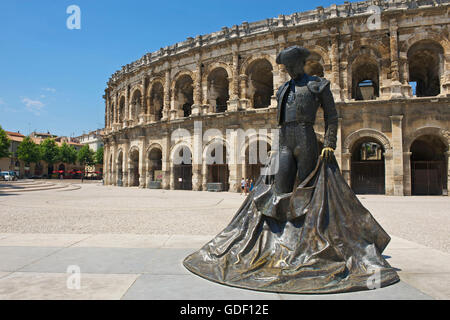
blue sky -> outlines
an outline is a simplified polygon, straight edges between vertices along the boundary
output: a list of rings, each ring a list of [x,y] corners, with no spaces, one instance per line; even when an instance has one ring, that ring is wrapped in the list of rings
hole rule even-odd
[[[344,1],[310,1],[288,0],[281,1],[265,0],[152,1],[134,0],[123,1],[87,0],[18,0],[10,1],[2,0],[0,5],[0,125],[6,130],[28,134],[35,130],[43,132],[49,131],[57,135],[76,136],[104,126],[104,102],[102,96],[109,77],[122,66],[139,58],[147,52],[155,51],[162,47],[184,40],[188,37],[218,31],[224,26],[230,27],[245,21],[251,22],[294,12],[310,10],[320,5],[325,7],[335,3],[341,5]],[[81,8],[81,30],[69,30],[66,26],[66,21],[69,16],[66,12],[67,7],[74,4]]]

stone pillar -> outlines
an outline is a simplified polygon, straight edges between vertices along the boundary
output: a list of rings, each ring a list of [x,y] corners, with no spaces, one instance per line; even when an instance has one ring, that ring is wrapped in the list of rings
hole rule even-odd
[[[446,96],[450,96],[450,53],[444,53],[443,57],[444,63],[443,73],[440,80],[442,85],[441,86],[441,94],[439,95]]]
[[[340,83],[340,61],[339,56],[340,58],[339,51],[339,34],[333,34],[331,40],[332,38],[331,47],[331,80],[330,78],[331,84],[331,89],[335,101],[338,102],[342,101]]]
[[[235,130],[231,130],[227,133],[227,137],[226,137],[230,147],[228,151],[229,156],[227,160],[229,171],[229,191],[234,192],[238,191],[240,187],[240,180],[243,175],[242,170],[242,166],[239,161],[239,155],[240,155],[239,151],[238,138],[237,139],[238,132]]]
[[[403,163],[403,146],[402,123],[403,115],[394,115],[390,116],[392,129],[392,138],[393,160],[393,180],[394,186],[393,195],[400,196],[404,196],[403,185],[403,176],[404,172]]]
[[[129,161],[128,159],[129,155],[128,151],[129,147],[129,141],[128,141],[122,146],[124,147],[123,154],[123,158],[122,171],[123,173],[122,184],[125,188],[126,187],[130,186],[129,181]]]
[[[169,118],[169,114],[171,107],[170,102],[171,104],[170,95],[170,81],[171,83],[170,76],[170,69],[166,70],[165,74],[164,93],[164,99],[163,108],[162,119],[160,120],[168,120]]]
[[[246,74],[242,74],[239,76],[240,82],[240,90],[241,94],[240,99],[240,105],[242,109],[246,109],[251,107],[250,101],[248,98],[247,94],[248,78],[249,78]]]
[[[191,114],[195,116],[195,115],[199,115],[201,114],[202,96],[202,87],[201,83],[202,79],[202,70],[200,56],[198,56],[197,59],[197,65],[193,81],[194,81],[193,86],[194,86],[193,91],[193,99],[192,112]]]
[[[346,182],[350,187],[351,185],[351,153],[347,151],[346,151],[342,153],[342,164],[341,171],[344,178]]]
[[[390,19],[390,56],[391,64],[390,68],[391,74],[390,97],[392,99],[399,98],[403,98],[402,89],[402,85],[400,81],[399,63],[398,48],[398,27],[396,19]]]
[[[450,151],[447,151],[445,153],[446,160],[445,158],[445,163],[447,166],[447,185],[445,191],[446,189],[446,195],[444,190],[444,195],[450,196],[449,195],[450,181]],[[449,146],[449,150],[450,150],[450,144]]]
[[[147,159],[146,154],[147,142],[145,138],[145,136],[140,137],[141,140],[139,154],[139,188],[145,188],[146,186],[147,178],[147,172],[148,172],[146,168]]]
[[[394,171],[394,161],[393,150],[391,149],[387,149],[389,150],[385,150],[384,155],[385,177],[385,194],[388,195],[394,195],[394,184],[395,186],[393,173]]]
[[[104,185],[108,185],[110,180],[110,171],[107,169],[109,169],[110,159],[110,146],[109,142],[108,142],[104,144],[104,149],[103,166],[104,170],[103,171],[103,181]]]
[[[404,195],[406,196],[410,196],[412,195],[411,172],[411,163],[410,159],[411,159],[412,152],[403,152],[403,162],[404,174],[403,178],[404,190]]]
[[[337,162],[340,168],[342,168],[342,119],[340,116],[338,119],[337,137],[336,148],[334,154]]]
[[[201,171],[202,181],[201,185],[202,189],[202,190],[206,191],[207,190],[207,186],[206,186],[208,182],[207,180],[208,176],[208,164],[207,166],[206,161],[203,161],[201,168],[202,167]]]
[[[170,138],[169,134],[167,134],[163,137],[161,145],[162,149],[162,172],[163,170],[162,187],[164,189],[174,189],[171,186],[173,179],[173,177],[171,177],[172,170],[171,166],[170,153],[171,146],[170,142]]]
[[[239,55],[237,45],[232,44],[233,50],[232,58],[233,56],[232,74],[229,79],[229,96],[230,96],[227,107],[227,111],[236,111],[240,109],[239,96]]]
[[[200,164],[194,164],[193,162],[192,167],[192,190],[197,191],[201,191],[202,189],[202,165]]]

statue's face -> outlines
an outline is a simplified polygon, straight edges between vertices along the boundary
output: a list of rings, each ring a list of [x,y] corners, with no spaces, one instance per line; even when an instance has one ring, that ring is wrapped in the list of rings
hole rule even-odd
[[[292,79],[295,79],[300,77],[303,76],[304,72],[304,68],[305,62],[303,59],[297,59],[299,60],[295,60],[293,63],[285,65],[286,70]]]

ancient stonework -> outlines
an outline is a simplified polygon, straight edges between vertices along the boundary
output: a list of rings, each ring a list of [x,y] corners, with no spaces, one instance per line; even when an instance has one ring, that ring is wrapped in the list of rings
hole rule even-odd
[[[276,120],[276,91],[289,78],[283,67],[275,62],[276,55],[287,46],[298,45],[308,48],[311,53],[305,68],[308,74],[324,77],[330,81],[339,116],[338,139],[335,154],[344,177],[357,193],[378,193],[391,195],[446,194],[450,174],[449,157],[450,107],[450,56],[449,25],[450,1],[402,0],[378,1],[374,0],[328,7],[234,26],[206,35],[200,35],[147,54],[113,74],[105,91],[105,161],[104,166],[105,184],[173,189],[207,190],[209,183],[222,183],[222,190],[239,191],[241,178],[256,179],[261,165],[249,162],[249,148],[258,141],[264,141],[270,150],[273,143]],[[204,161],[217,144],[223,144],[225,153],[233,161],[223,164]],[[244,147],[238,146],[236,132],[240,128],[248,133]],[[315,128],[319,142],[323,142],[323,121],[317,121]],[[193,161],[173,161],[179,157]],[[179,133],[190,133],[190,139]]]

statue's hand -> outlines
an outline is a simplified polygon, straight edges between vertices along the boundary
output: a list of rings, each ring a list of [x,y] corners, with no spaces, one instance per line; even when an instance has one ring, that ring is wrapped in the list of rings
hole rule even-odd
[[[334,149],[329,147],[324,147],[322,151],[321,156],[324,160],[331,160],[332,157],[334,153]]]

